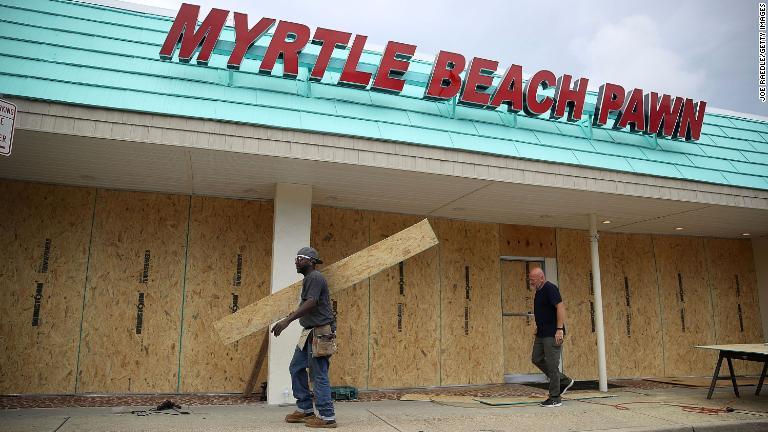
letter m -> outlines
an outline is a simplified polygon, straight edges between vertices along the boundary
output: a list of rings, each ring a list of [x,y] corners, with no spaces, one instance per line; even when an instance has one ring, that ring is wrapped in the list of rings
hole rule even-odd
[[[207,65],[216,42],[229,14],[229,11],[220,9],[212,9],[199,28],[195,32],[200,6],[183,3],[180,8],[159,54],[162,60],[171,60],[177,46],[181,42],[181,48],[179,52],[179,61],[186,63],[190,61],[196,50],[201,47],[196,62],[202,65]]]

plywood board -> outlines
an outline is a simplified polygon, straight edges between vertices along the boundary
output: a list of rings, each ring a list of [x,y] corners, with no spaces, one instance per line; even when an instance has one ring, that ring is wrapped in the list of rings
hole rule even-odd
[[[241,392],[249,376],[265,331],[258,332],[234,344],[222,347],[210,323],[268,295],[270,290],[271,258],[273,226],[273,206],[271,202],[238,200],[204,197],[193,197],[190,215],[189,240],[186,276],[180,392]],[[264,367],[256,381],[257,386],[266,379],[267,371]]]
[[[555,228],[500,224],[499,248],[500,256],[533,257],[539,257],[556,258],[556,235]]]
[[[715,339],[717,344],[733,344],[762,342],[762,332],[755,268],[750,240],[730,239],[704,239],[704,245],[707,257],[707,264],[712,293]],[[737,373],[761,373],[761,365],[748,362],[735,361],[734,365]]]
[[[438,240],[426,219],[417,224],[327,267],[324,272],[332,295],[385,269],[436,245]],[[301,286],[301,280],[253,304],[247,306],[236,313],[217,321],[213,324],[224,343],[231,343],[254,332],[262,329],[289,313],[295,306],[295,300],[299,294]]]
[[[501,311],[501,296],[497,225],[440,219],[435,222],[440,240],[441,312],[441,385],[491,383],[503,381],[503,345]]]
[[[330,382],[335,386],[351,386],[359,388],[366,388],[368,368],[369,300],[369,281],[365,279],[348,288],[334,293],[331,297],[337,316],[337,342],[339,349],[332,359],[330,371]],[[311,238],[310,242],[326,263],[334,263],[370,245],[369,234],[369,224],[367,214],[359,210],[350,210],[315,206],[312,211]],[[323,264],[318,268],[323,272]]]
[[[3,294],[0,300],[0,345],[4,348],[0,353],[0,393],[74,393],[79,334],[93,206],[94,189],[68,187],[0,180],[0,201],[3,207],[3,226],[0,230],[0,290]]]
[[[97,190],[97,196],[88,279],[86,287],[78,385],[78,392],[136,393],[149,392],[176,392],[178,377],[180,319],[187,225],[191,197],[162,194]]]
[[[557,229],[557,255],[559,288],[566,307],[568,335],[563,347],[563,364],[564,372],[573,378],[580,379],[596,379],[598,375],[597,367],[596,346],[596,339],[593,327],[593,299],[590,275],[591,271],[591,264],[588,232],[579,230]]]
[[[600,235],[599,244],[606,344],[608,376],[614,378],[656,376],[663,374],[663,354],[661,342],[661,319],[652,241],[649,235],[608,234],[604,233]],[[641,351],[644,355],[638,356]]]
[[[696,345],[705,345],[714,343],[715,337],[712,316],[712,308],[704,250],[703,239],[678,236],[652,236],[655,254],[662,312],[662,327],[664,354],[664,376],[680,376],[705,375],[711,372],[716,360],[716,354],[693,348]]]
[[[439,335],[440,309],[438,248],[433,248],[371,277],[371,309],[370,368],[369,387],[374,388],[387,388],[433,386],[439,385]],[[371,241],[381,240],[418,221],[417,217],[385,213],[371,213]]]
[[[531,354],[536,328],[534,316],[503,316],[504,363],[504,374],[517,374],[540,373],[538,369],[531,361]],[[530,262],[527,266],[525,261],[517,261],[501,260],[502,309],[504,313],[533,313],[533,302],[535,295],[535,289],[530,286],[528,282],[527,273],[535,267],[541,268],[540,263]]]

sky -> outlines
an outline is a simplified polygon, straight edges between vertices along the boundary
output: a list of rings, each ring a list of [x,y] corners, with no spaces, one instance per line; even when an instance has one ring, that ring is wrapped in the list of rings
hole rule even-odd
[[[606,82],[618,83],[628,90],[634,87],[708,102],[707,112],[714,108],[768,117],[768,104],[758,99],[758,0],[693,0],[604,1],[563,2],[524,0],[491,1],[381,0],[356,1],[344,0],[308,1],[296,0],[258,1],[232,0],[186,0],[202,7],[200,19],[213,7],[248,14],[250,26],[262,17],[298,22],[312,28],[322,27],[368,36],[367,49],[382,49],[390,40],[417,45],[417,57],[431,59],[441,50],[459,53],[470,59],[476,56],[498,61],[502,71],[512,64],[522,65],[526,77],[542,69],[549,69],[558,76],[567,73],[577,78],[588,77],[591,90]],[[181,0],[129,0],[136,3],[178,11]]]

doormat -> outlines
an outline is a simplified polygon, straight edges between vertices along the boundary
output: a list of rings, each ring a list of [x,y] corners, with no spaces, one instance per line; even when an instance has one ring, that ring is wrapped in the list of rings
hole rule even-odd
[[[588,380],[586,381],[576,381],[569,391],[576,390],[599,390],[599,382],[595,380]],[[525,383],[523,385],[540,389],[549,390],[549,383]],[[608,383],[608,389],[618,388],[622,388],[626,386],[624,386],[611,383]]]

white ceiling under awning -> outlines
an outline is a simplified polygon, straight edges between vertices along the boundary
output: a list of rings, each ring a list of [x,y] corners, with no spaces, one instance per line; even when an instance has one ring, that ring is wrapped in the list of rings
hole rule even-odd
[[[12,157],[0,159],[0,178],[106,188],[251,199],[272,199],[276,183],[306,184],[313,186],[313,203],[320,205],[452,218],[486,222],[584,229],[588,229],[588,214],[595,213],[602,219],[612,220],[610,225],[601,224],[599,230],[632,233],[674,234],[736,238],[747,232],[753,237],[768,235],[768,210],[707,204],[514,183],[364,166],[224,151],[101,139],[17,130]]]

